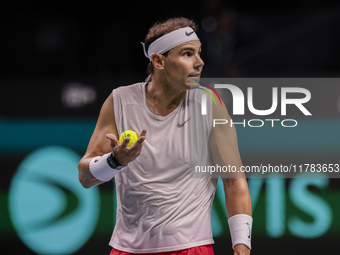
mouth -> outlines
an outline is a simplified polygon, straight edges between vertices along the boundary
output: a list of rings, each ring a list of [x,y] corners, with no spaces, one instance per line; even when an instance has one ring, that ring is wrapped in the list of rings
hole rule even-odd
[[[192,74],[188,76],[191,78],[200,78],[200,73],[195,73],[197,74]]]

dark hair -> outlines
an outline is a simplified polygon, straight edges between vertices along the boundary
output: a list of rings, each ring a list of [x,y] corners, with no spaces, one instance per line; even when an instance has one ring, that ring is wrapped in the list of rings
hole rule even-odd
[[[145,45],[145,46],[146,53],[151,43],[153,42],[160,37],[164,35],[180,28],[188,27],[189,26],[190,27],[196,32],[198,28],[197,24],[193,21],[183,17],[179,17],[177,18],[171,18],[165,21],[155,23],[149,30],[147,35],[146,36],[144,41]],[[151,61],[148,65],[147,70],[147,74],[152,74],[153,72],[153,65]],[[168,52],[163,53],[164,56],[167,56]]]

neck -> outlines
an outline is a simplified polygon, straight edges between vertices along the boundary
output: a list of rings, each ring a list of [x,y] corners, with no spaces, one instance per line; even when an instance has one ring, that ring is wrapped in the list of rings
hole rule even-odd
[[[185,90],[178,91],[170,84],[160,80],[153,76],[152,80],[147,84],[145,88],[146,104],[150,111],[157,115],[163,116],[167,115],[177,108],[177,107],[182,100],[185,94]]]

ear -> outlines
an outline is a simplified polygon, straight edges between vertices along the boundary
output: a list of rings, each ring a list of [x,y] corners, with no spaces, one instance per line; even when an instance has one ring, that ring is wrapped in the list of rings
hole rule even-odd
[[[158,53],[154,53],[151,58],[152,63],[154,67],[155,68],[160,69],[164,69],[164,56]]]

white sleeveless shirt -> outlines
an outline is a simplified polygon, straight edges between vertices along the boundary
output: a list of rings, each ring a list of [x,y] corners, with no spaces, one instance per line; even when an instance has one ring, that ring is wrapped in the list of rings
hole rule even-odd
[[[209,178],[193,178],[194,165],[213,165],[208,142],[211,129],[212,115],[201,116],[201,97],[202,91],[198,89],[187,91],[185,97],[175,110],[166,116],[157,116],[148,109],[145,102],[145,83],[138,83],[133,85],[121,87],[113,90],[114,110],[116,124],[119,135],[126,130],[142,131],[147,128],[147,133],[140,156],[128,164],[115,178],[117,202],[116,224],[109,244],[119,250],[132,253],[154,253],[178,250],[214,243],[212,235],[211,222],[211,209],[217,183],[217,179]],[[207,107],[210,111],[213,107]]]

